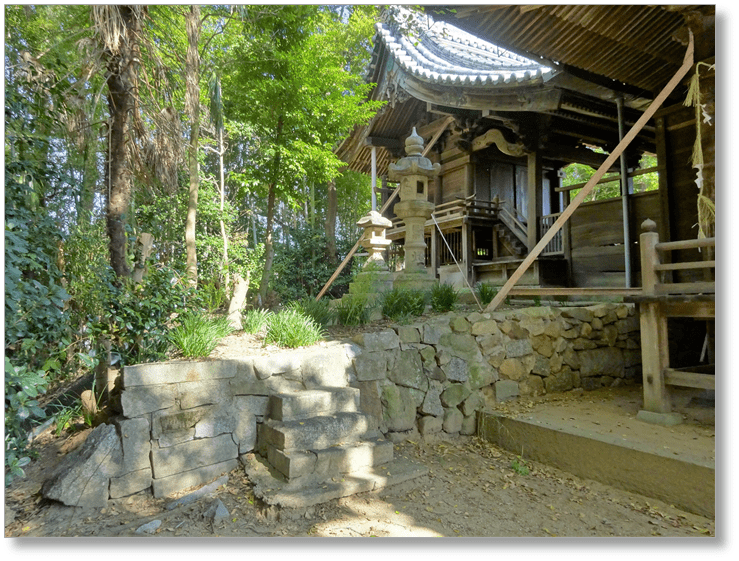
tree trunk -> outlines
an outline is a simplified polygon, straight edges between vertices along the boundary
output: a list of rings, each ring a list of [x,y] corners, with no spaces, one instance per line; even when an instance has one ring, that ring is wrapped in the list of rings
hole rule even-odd
[[[199,138],[199,63],[198,44],[200,33],[200,10],[198,5],[192,5],[189,12],[185,15],[188,41],[188,47],[186,59],[186,96],[185,105],[190,118],[191,126],[190,141],[188,150],[189,190],[188,207],[185,236],[186,252],[186,273],[190,284],[197,285],[198,272],[197,267],[196,238],[195,234],[199,184],[198,146]]]
[[[221,127],[218,132],[219,140],[218,148],[219,162],[220,186],[220,209],[221,213],[220,224],[221,233],[223,240],[223,268],[225,272],[225,276],[226,294],[230,289],[230,275],[229,268],[228,245],[228,238],[223,217],[225,202],[225,189],[224,166],[224,157],[223,128]]]
[[[268,202],[266,222],[265,240],[264,245],[265,246],[264,259],[265,259],[262,276],[260,283],[259,296],[263,304],[266,300],[266,297],[271,273],[271,269],[274,257],[273,235],[274,223],[275,197],[275,185],[270,183],[268,195]]]
[[[331,179],[328,183],[327,188],[327,205],[325,226],[324,228],[326,240],[326,258],[329,263],[333,264],[337,263],[336,230],[337,206],[338,206],[335,180]]]
[[[108,142],[108,156],[105,168],[107,184],[107,196],[106,223],[109,240],[110,263],[117,277],[129,277],[131,272],[126,259],[126,245],[125,218],[131,201],[132,189],[127,142],[130,115],[134,108],[135,102],[137,76],[140,57],[138,41],[142,31],[139,13],[128,6],[118,6],[120,14],[126,26],[126,37],[118,51],[109,55],[107,84],[109,89],[107,97],[110,114],[110,122]]]

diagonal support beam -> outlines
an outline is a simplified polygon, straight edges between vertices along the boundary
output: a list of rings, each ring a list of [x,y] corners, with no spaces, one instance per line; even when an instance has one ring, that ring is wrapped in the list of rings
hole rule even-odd
[[[661,106],[674,89],[682,80],[693,66],[694,44],[693,35],[690,31],[689,42],[684,58],[682,66],[620,142],[614,150],[598,169],[576,197],[545,234],[505,284],[487,307],[485,312],[492,312],[504,301],[509,292],[563,226],[608,170],[616,161],[622,153]]]

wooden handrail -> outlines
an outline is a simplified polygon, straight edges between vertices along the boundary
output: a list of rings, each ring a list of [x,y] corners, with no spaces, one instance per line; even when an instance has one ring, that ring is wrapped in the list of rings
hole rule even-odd
[[[709,238],[702,238],[686,240],[682,240],[669,242],[661,242],[656,244],[655,249],[661,251],[669,251],[676,250],[693,249],[703,247],[715,247],[715,237]]]

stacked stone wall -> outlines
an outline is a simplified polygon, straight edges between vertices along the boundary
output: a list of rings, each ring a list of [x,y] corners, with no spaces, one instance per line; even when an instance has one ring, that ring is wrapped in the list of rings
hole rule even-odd
[[[639,320],[633,305],[622,304],[599,304],[585,307],[537,307],[508,311],[464,315],[448,314],[428,321],[359,335],[355,339],[363,351],[353,360],[364,408],[378,417],[381,430],[396,440],[417,433],[427,436],[439,433],[472,435],[476,429],[476,412],[488,405],[520,396],[533,396],[582,388],[586,390],[634,383],[640,375],[641,359],[639,340]]]
[[[237,467],[239,455],[261,450],[260,430],[268,413],[269,396],[280,392],[353,386],[360,388],[360,409],[371,416],[375,427],[395,441],[420,433],[425,437],[475,433],[477,412],[495,402],[522,396],[633,383],[640,373],[639,322],[633,306],[601,304],[576,308],[537,307],[504,312],[441,315],[424,322],[360,334],[351,342],[332,342],[309,348],[227,360],[186,361],[137,365],[124,368],[121,401],[123,416],[94,430],[87,445],[76,458],[69,457],[43,489],[45,496],[68,504],[95,505],[151,488],[159,498],[210,480]],[[79,486],[76,481],[89,471],[96,474],[95,484]],[[99,458],[103,446],[107,451]]]

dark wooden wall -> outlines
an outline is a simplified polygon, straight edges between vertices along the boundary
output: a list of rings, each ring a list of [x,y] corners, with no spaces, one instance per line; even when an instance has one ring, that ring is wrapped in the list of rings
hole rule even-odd
[[[575,287],[625,287],[622,203],[620,198],[581,204],[570,219],[570,230],[572,254],[572,280]],[[630,195],[630,227],[633,282],[633,286],[640,286],[639,246],[637,242],[641,223],[648,218],[660,224],[659,191]]]

